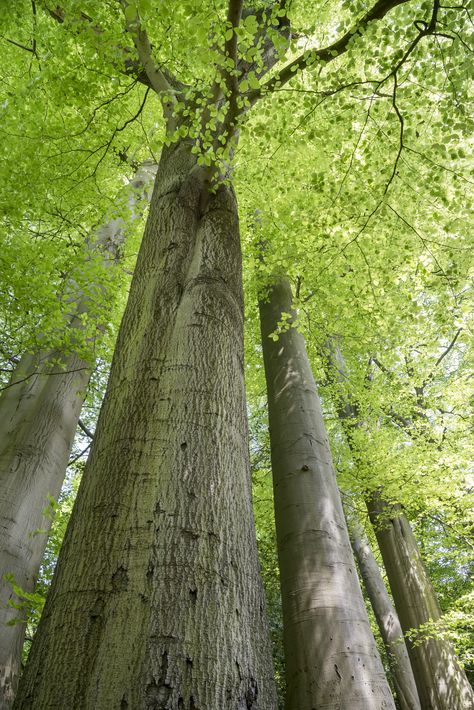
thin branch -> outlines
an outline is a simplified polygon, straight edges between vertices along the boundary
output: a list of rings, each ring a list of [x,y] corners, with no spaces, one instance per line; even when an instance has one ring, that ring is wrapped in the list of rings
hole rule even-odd
[[[92,444],[92,441],[88,443],[88,444],[80,453],[68,462],[68,467],[75,463],[76,462],[81,458],[83,457],[85,453],[89,450]]]
[[[462,331],[462,327],[460,327],[449,345],[441,355],[440,355],[435,364],[436,368],[441,362],[448,354],[456,343],[457,339]]]
[[[122,61],[117,61],[118,68],[124,74],[128,76],[133,76],[138,81],[148,87],[153,88],[149,78],[146,72],[138,60],[130,58],[130,49],[121,45],[117,45],[115,49]],[[54,9],[45,6],[46,10],[51,18],[61,25],[65,22],[66,12],[61,6],[57,5]],[[79,15],[80,20],[87,23],[96,35],[101,35],[103,31],[100,26],[93,24],[93,19],[82,11]],[[166,74],[168,82],[171,86],[180,84],[175,77]],[[165,75],[164,70],[161,74]],[[119,1],[124,2],[124,0]]]
[[[86,370],[88,370],[88,367],[82,367],[71,370],[63,370],[63,371],[44,373],[46,372],[33,372],[23,378],[10,383],[1,388],[0,387],[0,392],[26,381],[35,376],[41,376],[48,375],[46,376],[60,375],[64,375]]]
[[[239,111],[237,100],[239,95],[239,91],[237,71],[237,54],[238,36],[235,30],[239,27],[242,15],[243,4],[243,0],[229,0],[226,28],[226,31],[232,29],[232,33],[229,38],[225,40],[225,52],[226,60],[232,60],[232,66],[228,66],[224,71],[224,77],[228,94],[229,107],[227,113],[223,126],[223,135],[227,135],[227,144],[232,137],[235,131],[235,124]]]
[[[35,0],[31,0],[32,13],[33,17],[33,25],[32,48],[32,52],[35,57],[39,60],[37,53],[36,30],[37,32],[37,13],[36,4]]]
[[[105,157],[117,133],[122,132],[129,125],[139,118],[144,108],[149,94],[150,88],[148,87],[145,92],[143,99],[138,110],[136,114],[129,119],[125,121],[123,125],[114,129],[113,133],[109,141],[105,144],[99,147],[98,151],[99,150],[104,147],[105,148],[104,152],[100,158],[93,171],[92,176],[96,174],[100,164],[101,164]]]
[[[89,437],[89,439],[93,440],[94,436],[94,434],[84,423],[80,418],[78,421],[79,428]]]
[[[385,366],[374,356],[373,357],[372,355],[371,360],[383,373],[389,375],[391,378],[394,374]]]
[[[392,105],[397,116],[400,126],[399,145],[395,161],[393,167],[391,175],[385,187],[383,195],[386,195],[391,184],[396,175],[398,165],[404,146],[404,120],[396,102],[396,96],[398,85],[397,72],[394,75],[394,82],[392,100]]]
[[[8,38],[2,35],[1,36],[2,39],[11,44],[28,52],[35,54],[35,49],[24,45]]]
[[[239,27],[242,14],[243,4],[243,0],[229,0],[227,19],[226,30],[232,29],[232,32],[225,43],[225,55],[232,60],[235,69],[237,65],[237,51],[238,37],[235,30]],[[237,81],[234,82],[235,88],[237,85]]]

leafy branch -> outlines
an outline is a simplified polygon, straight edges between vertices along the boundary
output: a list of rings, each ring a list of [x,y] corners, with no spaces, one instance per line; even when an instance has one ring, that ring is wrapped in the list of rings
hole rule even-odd
[[[372,8],[357,22],[355,26],[334,43],[324,48],[306,51],[285,67],[277,74],[260,87],[249,93],[247,97],[251,106],[265,95],[271,93],[276,89],[281,87],[294,77],[298,73],[318,63],[329,63],[346,52],[350,45],[351,40],[357,35],[361,35],[371,22],[382,19],[391,10],[397,6],[403,4],[409,0],[378,0]]]

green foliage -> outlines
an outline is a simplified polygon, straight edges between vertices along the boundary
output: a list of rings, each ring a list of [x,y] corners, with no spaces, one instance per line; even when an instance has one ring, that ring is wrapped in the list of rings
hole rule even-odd
[[[438,620],[429,622],[420,626],[409,634],[410,639],[415,646],[430,638],[448,640],[452,642],[457,651],[458,657],[472,683],[474,672],[474,660],[473,645],[474,639],[473,624],[474,592],[472,591],[454,601],[453,607]]]
[[[320,3],[296,0],[289,4],[288,17],[278,3],[255,2],[235,28],[227,19],[227,2],[188,0],[176,4],[145,0],[128,3],[124,13],[120,3],[68,0],[61,4],[20,0],[0,5],[2,72],[0,101],[0,355],[3,384],[21,353],[49,350],[64,354],[73,350],[98,363],[84,412],[92,422],[99,403],[144,223],[131,225],[120,265],[111,271],[89,247],[99,225],[118,216],[127,219],[125,204],[118,197],[135,164],[147,158],[158,160],[162,147],[182,139],[190,141],[201,165],[218,166],[220,179],[233,179],[240,202],[246,302],[246,381],[254,431],[252,445],[258,537],[276,652],[277,677],[282,679],[281,627],[268,454],[258,461],[258,451],[267,444],[263,408],[265,389],[256,303],[273,271],[285,271],[293,282],[298,319],[321,391],[341,487],[361,496],[379,486],[402,503],[413,520],[446,615],[443,622],[469,665],[466,644],[473,527],[472,436],[473,379],[472,316],[472,83],[471,21],[464,6],[439,7],[435,33],[425,32],[433,16],[433,3],[410,1],[354,32],[343,53],[334,48],[323,60],[316,52],[359,26],[368,4],[361,1]],[[143,72],[126,22],[137,23],[137,11],[150,39],[154,62],[172,82],[159,98],[138,80]],[[60,545],[74,492],[68,487],[59,504],[38,589],[44,595]],[[356,402],[363,426],[353,427],[352,443],[361,454],[356,466],[335,413],[340,394]],[[323,352],[328,339],[338,338],[350,375],[337,385],[326,377]],[[79,332],[66,327],[79,292],[89,305]],[[22,596],[33,626],[42,603]],[[173,128],[163,120],[160,102],[172,104]],[[283,82],[280,72],[300,57],[304,62]],[[265,77],[263,72],[271,49],[275,63]],[[228,46],[236,38],[238,51],[231,57]],[[273,337],[289,326],[284,317]],[[282,31],[289,19],[293,36]]]

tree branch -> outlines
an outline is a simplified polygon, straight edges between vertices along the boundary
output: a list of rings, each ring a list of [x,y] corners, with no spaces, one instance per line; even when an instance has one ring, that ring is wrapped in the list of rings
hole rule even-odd
[[[68,467],[75,463],[76,462],[90,449],[92,442],[89,442],[87,445],[81,452],[68,462]]]
[[[448,354],[456,343],[457,339],[462,331],[462,327],[460,327],[457,331],[454,337],[449,345],[438,358],[435,364],[436,368],[441,362]]]
[[[329,63],[346,51],[351,40],[355,35],[360,34],[371,22],[382,19],[388,12],[397,6],[405,3],[410,0],[378,0],[372,8],[361,18],[357,24],[337,41],[325,48],[307,51],[285,67],[276,75],[259,88],[249,94],[248,99],[252,105],[263,96],[284,85],[299,72],[311,66],[317,62]]]
[[[116,47],[118,55],[123,59],[120,71],[126,75],[135,77],[141,83],[150,88],[154,88],[147,73],[139,60],[130,58],[130,49],[119,45]],[[53,9],[45,6],[51,18],[60,24],[64,24],[66,17],[66,12],[59,4]],[[102,30],[100,26],[93,24],[93,19],[82,11],[79,16],[80,20],[87,23],[93,30],[96,35],[102,34]],[[166,78],[171,88],[176,86],[180,83],[173,77],[161,70],[161,74]],[[125,0],[119,0],[122,4],[126,5]]]
[[[224,136],[227,132],[227,143],[232,136],[235,130],[235,123],[238,113],[237,99],[239,94],[239,89],[237,71],[237,53],[238,37],[235,30],[239,27],[242,15],[243,4],[243,0],[229,0],[226,28],[226,31],[232,29],[232,33],[226,41],[224,49],[226,58],[231,60],[233,66],[227,66],[224,72],[224,77],[228,94],[229,108],[224,122],[223,129]]]
[[[238,38],[235,30],[239,27],[242,14],[243,4],[243,0],[229,0],[227,19],[227,25],[226,30],[233,29],[232,33],[226,41],[225,44],[225,55],[231,59],[234,64],[234,69],[237,65],[237,50]],[[235,81],[234,82],[236,88],[237,86],[236,76],[234,76]]]
[[[85,433],[88,438],[92,440],[94,437],[94,433],[85,425],[81,419],[79,419],[78,422],[79,428]]]
[[[138,56],[149,80],[152,88],[157,94],[164,92],[174,93],[174,89],[169,83],[161,70],[155,64],[153,59],[151,45],[146,30],[143,26],[137,9],[133,18],[131,20],[127,10],[133,6],[129,4],[128,0],[119,0],[124,12],[126,24],[126,28],[132,39],[137,50]]]
[[[35,54],[35,49],[33,48],[28,47],[22,44],[3,36],[0,37],[5,40],[7,42],[11,44],[28,52]]]

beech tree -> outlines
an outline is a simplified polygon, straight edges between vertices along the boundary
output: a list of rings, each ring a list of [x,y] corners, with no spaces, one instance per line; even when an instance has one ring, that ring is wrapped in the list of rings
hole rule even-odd
[[[359,521],[352,515],[346,515],[353,552],[368,596],[386,649],[398,701],[400,708],[408,710],[421,708],[413,672],[399,619],[384,583],[381,573],[369,542]]]
[[[236,3],[212,5],[190,2],[171,8],[149,2],[100,5],[72,1],[53,8],[39,3],[14,11],[29,19],[17,36],[14,21],[5,34],[10,51],[31,53],[31,85],[25,82],[21,99],[4,107],[8,131],[53,85],[55,97],[67,71],[79,74],[74,90],[87,111],[71,100],[60,119],[43,118],[54,138],[61,131],[59,159],[47,154],[45,162],[61,174],[60,187],[40,185],[44,192],[78,216],[71,194],[83,203],[78,186],[84,180],[86,196],[98,195],[105,182],[105,200],[112,193],[113,151],[141,142],[136,158],[163,150],[150,214],[117,344],[112,373],[93,447],[52,590],[19,695],[18,707],[66,703],[72,707],[157,704],[215,707],[274,707],[274,701],[251,518],[243,381],[242,308],[238,222],[229,166],[235,166],[246,214],[249,199],[239,175],[251,144],[254,157],[261,139],[270,151],[274,141],[290,138],[289,115],[301,122],[320,100],[346,95],[351,109],[374,104],[390,107],[390,136],[397,135],[396,150],[384,155],[381,190],[394,191],[419,99],[403,81],[415,71],[428,72],[428,87],[435,83],[445,61],[464,51],[465,9],[442,8],[439,4],[376,2],[370,10],[359,4],[310,10],[305,3],[251,8]],[[325,125],[318,139],[309,129],[304,142],[316,147],[311,160],[320,152],[318,143],[345,142]],[[319,177],[302,161],[307,181],[324,194]],[[248,192],[266,191],[260,164],[260,180],[247,182]],[[116,618],[129,619],[134,638],[117,629]],[[444,122],[454,103],[444,96],[438,111]],[[386,217],[392,203],[377,195],[375,207]],[[29,223],[41,213],[30,199],[24,213]],[[424,143],[412,132],[409,146],[424,151]],[[368,217],[360,214],[351,227],[357,233]],[[63,136],[63,125],[73,126],[82,135]],[[164,112],[163,120],[153,100],[158,93]],[[282,247],[275,256],[284,262],[288,252]],[[444,134],[445,123],[428,134]],[[275,135],[269,129],[269,115],[275,120]],[[9,178],[17,174],[11,158]],[[408,122],[406,106],[415,109]],[[308,235],[298,249],[308,248]],[[301,213],[300,230],[308,221]],[[277,114],[286,105],[284,121]],[[82,667],[70,661],[81,656]],[[292,207],[284,219],[292,221]]]
[[[380,488],[367,495],[366,502],[370,518],[373,524],[397,610],[405,634],[441,617],[441,611],[421,557],[417,543],[408,520],[399,504],[392,505],[384,497],[384,488]],[[408,636],[407,645],[422,707],[435,708],[468,707],[474,703],[474,693],[456,657],[451,644],[442,638],[418,638],[415,642]],[[360,460],[360,452],[354,445],[352,434],[353,428],[361,425],[357,404],[348,398],[338,400],[337,409],[356,461]],[[337,343],[331,342],[328,347],[328,358],[333,369],[333,375],[344,380],[348,376],[344,360]]]
[[[275,516],[282,595],[287,686],[286,707],[290,710],[310,710],[314,707],[341,707],[368,708],[395,707],[369,624],[352,555],[350,542],[338,489],[317,391],[302,335],[295,330],[291,288],[287,278],[275,277],[260,302],[263,357],[267,382],[270,437],[274,486]],[[273,337],[281,321],[285,319],[285,332]]]
[[[422,560],[415,537],[406,516],[395,506],[395,510],[385,502],[374,495],[369,505],[369,513],[372,520],[394,598],[402,625],[405,632],[418,629],[428,622],[438,620],[441,615],[439,604]],[[459,664],[452,646],[448,640],[422,634],[418,639],[414,638],[408,640],[408,647],[419,694],[424,708],[467,708],[474,704],[474,692]]]

